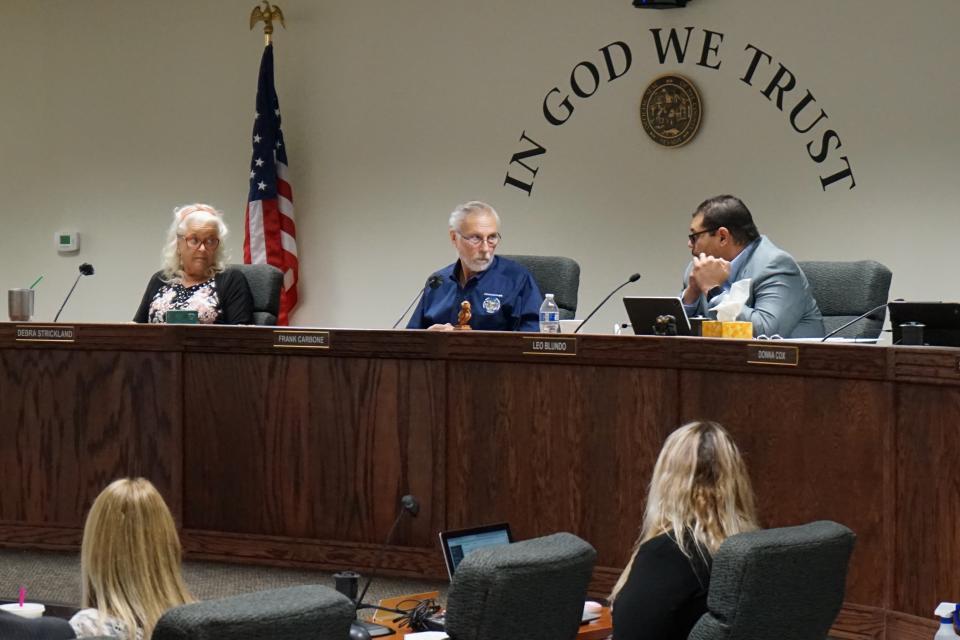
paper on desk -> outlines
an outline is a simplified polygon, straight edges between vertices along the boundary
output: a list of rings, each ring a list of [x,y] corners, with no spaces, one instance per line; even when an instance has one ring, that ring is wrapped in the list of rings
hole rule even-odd
[[[415,640],[447,640],[448,636],[445,632],[435,631],[425,631],[427,632],[408,633],[405,637],[406,639]]]

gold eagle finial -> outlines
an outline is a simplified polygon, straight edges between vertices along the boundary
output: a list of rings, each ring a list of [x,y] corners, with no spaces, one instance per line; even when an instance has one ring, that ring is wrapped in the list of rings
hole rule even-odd
[[[284,16],[280,8],[275,5],[271,5],[268,0],[263,0],[262,7],[258,5],[254,7],[250,15],[250,29],[252,30],[257,23],[261,21],[264,22],[265,43],[269,44],[271,40],[271,36],[274,30],[273,25],[273,20],[278,20],[285,29]]]

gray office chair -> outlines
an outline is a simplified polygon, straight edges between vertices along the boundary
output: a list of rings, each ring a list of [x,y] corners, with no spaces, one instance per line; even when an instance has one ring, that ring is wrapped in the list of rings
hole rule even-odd
[[[279,268],[266,264],[234,264],[229,267],[240,271],[246,279],[253,298],[253,324],[258,325],[276,325],[280,307],[280,298],[283,285],[283,275]]]
[[[504,255],[502,257],[516,262],[527,268],[533,276],[542,294],[553,293],[560,312],[560,319],[573,319],[576,313],[580,273],[580,266],[575,260],[566,257],[556,256]]]
[[[887,302],[892,275],[891,271],[881,263],[868,260],[854,262],[808,261],[798,263],[808,280],[823,317],[825,330],[829,333],[847,322],[872,309]],[[882,310],[840,332],[838,336],[852,338],[878,338],[882,330],[886,309]]]
[[[572,640],[578,632],[585,597],[596,555],[594,548],[578,537],[568,533],[557,534],[507,545],[479,549],[466,556],[456,569],[447,599],[446,632],[452,640]]]
[[[347,640],[351,624],[355,617],[354,603],[345,596],[330,588],[316,585],[308,585],[256,592],[177,607],[166,612],[159,620],[151,636],[152,640],[257,640],[267,638],[274,640]]]
[[[37,619],[28,619],[0,610],[0,639],[7,640],[63,640],[75,638],[74,631],[66,620],[51,616],[42,617]]]
[[[755,640],[759,638],[775,638],[779,640],[824,640],[842,605],[848,564],[856,536],[847,528],[832,521],[818,521],[807,525],[765,530],[731,536],[721,546],[713,560],[708,597],[708,612],[701,617],[688,636],[688,640]]]

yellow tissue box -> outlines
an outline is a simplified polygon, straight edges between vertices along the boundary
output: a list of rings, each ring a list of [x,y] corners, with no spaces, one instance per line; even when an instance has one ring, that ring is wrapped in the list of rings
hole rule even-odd
[[[718,338],[723,337],[722,327],[723,323],[719,321],[711,320],[704,320],[701,325],[701,337],[713,337]]]
[[[753,338],[753,326],[751,322],[745,321],[722,322],[722,338],[743,339],[749,340]]]

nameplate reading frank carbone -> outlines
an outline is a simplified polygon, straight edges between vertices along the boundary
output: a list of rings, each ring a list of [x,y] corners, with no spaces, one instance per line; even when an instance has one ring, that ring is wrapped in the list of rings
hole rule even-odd
[[[301,348],[324,349],[330,348],[330,331],[290,330],[275,330],[273,347],[282,348]]]
[[[48,325],[17,325],[15,331],[15,340],[19,342],[56,342],[71,343],[76,341],[76,329],[72,326]]]
[[[786,366],[797,366],[799,363],[799,347],[783,345],[757,344],[747,344],[747,362],[751,364],[773,365]]]
[[[543,336],[532,337],[524,336],[523,355],[576,356],[577,345],[575,337]]]

